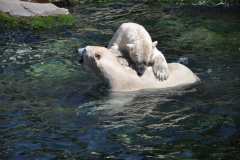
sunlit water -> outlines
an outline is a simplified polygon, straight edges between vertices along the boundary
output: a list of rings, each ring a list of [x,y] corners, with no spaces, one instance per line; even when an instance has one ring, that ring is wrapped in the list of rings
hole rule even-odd
[[[197,6],[150,3],[119,3],[117,4],[94,4],[75,7],[71,11],[77,22],[76,26],[69,28],[50,29],[41,31],[0,28],[0,66],[0,159],[140,159],[240,159],[240,60],[240,11],[239,6]],[[159,42],[157,48],[163,52],[168,62],[178,62],[187,66],[197,75],[201,78],[201,82],[189,87],[159,90],[146,90],[137,92],[123,93],[110,92],[102,83],[85,70],[78,62],[77,48],[89,45],[107,46],[113,34],[120,24],[129,21],[141,24],[148,30],[153,40]]]

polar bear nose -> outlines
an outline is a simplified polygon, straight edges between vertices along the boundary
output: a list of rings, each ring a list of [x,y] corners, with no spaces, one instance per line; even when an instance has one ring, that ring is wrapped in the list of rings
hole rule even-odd
[[[79,62],[81,65],[84,61],[84,59],[82,58],[80,58]]]
[[[139,76],[140,76],[145,72],[146,68],[146,64],[144,63],[136,63],[136,70]]]

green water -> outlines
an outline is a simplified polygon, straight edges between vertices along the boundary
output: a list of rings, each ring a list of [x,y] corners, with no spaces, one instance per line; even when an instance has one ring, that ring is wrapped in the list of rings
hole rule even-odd
[[[240,159],[240,83],[240,10],[238,5],[200,6],[134,2],[128,3],[89,4],[75,7],[70,9],[77,23],[74,27],[51,29],[39,31],[16,28],[0,28],[0,78],[0,159],[157,159]],[[156,90],[146,90],[138,92],[122,93],[110,92],[101,82],[86,71],[78,62],[77,48],[89,45],[107,46],[112,36],[121,23],[132,21],[143,25],[149,32],[153,40],[159,42],[157,47],[165,56],[168,62],[179,62],[190,68],[195,74],[201,78],[201,83],[183,88]]]

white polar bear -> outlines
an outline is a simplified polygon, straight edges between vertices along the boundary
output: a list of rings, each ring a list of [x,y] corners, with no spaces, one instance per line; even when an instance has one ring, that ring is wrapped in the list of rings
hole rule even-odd
[[[153,42],[149,34],[145,29],[144,27],[138,24],[134,23],[123,23],[118,29],[114,35],[109,43],[107,48],[117,57],[118,57],[118,60],[122,65],[129,66],[129,63],[130,59],[136,64],[135,69],[139,75],[143,74],[147,66],[148,65],[153,66],[153,70],[156,77],[160,80],[165,80],[168,78],[169,74],[168,66],[166,60],[164,56],[161,52],[157,50],[156,46],[158,42],[157,41]]]
[[[103,47],[92,46],[88,46],[80,49],[78,51],[81,58],[79,61],[87,69],[98,78],[108,86],[111,90],[116,91],[132,91],[150,88],[163,88],[172,87],[189,84],[192,84],[200,80],[192,71],[183,65],[178,63],[172,63],[168,64],[169,72],[170,72],[169,77],[166,81],[159,81],[155,76],[152,71],[152,67],[147,67],[145,72],[140,76],[138,76],[136,71],[129,67],[124,66],[119,63],[117,59],[107,48]]]

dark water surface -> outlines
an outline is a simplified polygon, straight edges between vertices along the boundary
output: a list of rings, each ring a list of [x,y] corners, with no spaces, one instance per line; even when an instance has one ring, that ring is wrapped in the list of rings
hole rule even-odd
[[[112,4],[94,4],[79,6],[71,10],[77,22],[76,26],[69,28],[50,29],[41,31],[28,30],[16,28],[0,28],[0,35],[0,159],[138,159],[240,159],[240,40],[240,11],[239,6],[203,6],[148,3],[117,3]],[[78,64],[77,48],[89,45],[95,45],[106,46],[115,31],[121,23],[131,21],[141,24],[148,30],[153,40],[159,42],[157,48],[163,52],[168,62],[180,62],[187,66],[197,75],[201,78],[201,83],[183,88],[159,90],[148,90],[126,93],[117,93],[108,91],[101,82],[85,71],[82,66]]]

